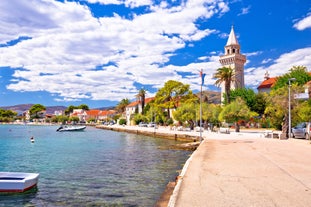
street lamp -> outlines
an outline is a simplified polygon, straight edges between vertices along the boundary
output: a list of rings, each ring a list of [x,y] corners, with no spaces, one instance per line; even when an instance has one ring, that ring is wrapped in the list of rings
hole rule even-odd
[[[200,74],[201,79],[201,83],[200,98],[200,142],[202,142],[202,87],[204,84],[204,79],[206,75],[207,74],[203,73],[203,69],[201,69]]]
[[[288,81],[289,85],[288,86],[288,120],[289,118],[288,123],[288,137],[291,138],[291,94],[290,96],[291,88],[290,90],[291,85],[291,81],[295,81],[297,79],[295,78],[289,78]]]

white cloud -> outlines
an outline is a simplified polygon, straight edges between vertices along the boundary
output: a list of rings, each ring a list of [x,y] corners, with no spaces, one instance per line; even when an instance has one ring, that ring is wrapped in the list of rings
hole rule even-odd
[[[303,30],[309,28],[311,28],[311,13],[309,13],[306,17],[300,20],[293,25],[293,27],[297,29],[298,30]]]
[[[75,2],[61,2],[49,0],[33,0],[27,1],[11,0],[9,4],[0,0],[0,28],[3,34],[0,38],[0,43],[5,43],[23,36],[31,38],[7,47],[0,47],[0,66],[9,66],[15,69],[12,82],[7,88],[14,91],[46,91],[52,94],[57,101],[64,100],[78,100],[86,98],[93,100],[109,100],[118,101],[123,98],[128,98],[132,99],[137,92],[136,83],[149,85],[155,88],[161,87],[168,79],[184,80],[177,72],[186,72],[196,74],[195,69],[200,68],[218,68],[218,60],[202,63],[195,63],[180,67],[171,65],[164,66],[176,50],[180,49],[193,42],[201,39],[216,31],[207,29],[201,31],[194,22],[199,18],[209,18],[218,13],[223,13],[229,10],[228,5],[221,0],[217,1],[190,0],[178,6],[169,8],[163,4],[150,6],[149,14],[135,14],[131,20],[123,18],[117,14],[112,17],[95,18],[88,7]],[[89,2],[107,4],[123,4],[129,7],[136,7],[151,4],[147,1],[88,0]],[[186,77],[185,82],[196,84],[193,86],[199,88],[199,82],[195,79]],[[215,71],[208,71],[209,75]]]
[[[262,64],[266,64],[274,60],[270,58],[267,59],[264,59],[262,62]]]
[[[151,5],[152,3],[152,1],[150,0],[86,0],[87,2],[92,3],[99,3],[105,5],[113,4],[114,5],[119,5],[123,4],[128,7],[133,8],[142,6]]]
[[[238,16],[245,15],[249,13],[250,12],[250,8],[252,7],[249,6],[247,7],[245,7],[241,9],[241,13],[238,14]]]

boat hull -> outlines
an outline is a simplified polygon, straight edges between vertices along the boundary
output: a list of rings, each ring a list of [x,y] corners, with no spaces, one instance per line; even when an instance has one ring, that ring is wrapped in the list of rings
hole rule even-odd
[[[87,127],[85,126],[62,126],[56,130],[59,132],[72,131],[82,131]]]
[[[10,193],[10,192],[14,193],[15,192],[24,192],[33,188],[37,185],[39,177],[39,174],[35,173],[30,173],[12,172],[0,172],[0,192],[6,192]]]

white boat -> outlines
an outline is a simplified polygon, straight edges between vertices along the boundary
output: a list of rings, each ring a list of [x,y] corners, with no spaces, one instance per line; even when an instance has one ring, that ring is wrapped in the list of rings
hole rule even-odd
[[[81,131],[85,129],[87,127],[85,126],[81,126],[69,125],[71,126],[67,125],[63,125],[65,126],[60,126],[56,131],[62,132],[63,131]]]
[[[14,193],[15,192],[23,192],[29,190],[37,185],[39,177],[39,173],[33,173],[13,172],[0,172],[0,192],[6,192],[10,193],[10,192]]]

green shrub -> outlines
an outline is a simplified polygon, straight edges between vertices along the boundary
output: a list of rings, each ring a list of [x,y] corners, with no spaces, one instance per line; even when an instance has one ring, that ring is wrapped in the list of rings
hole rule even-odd
[[[119,121],[119,125],[126,125],[126,119],[120,119]]]

